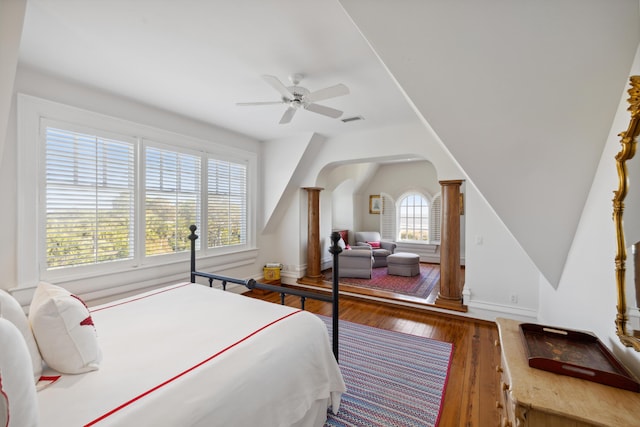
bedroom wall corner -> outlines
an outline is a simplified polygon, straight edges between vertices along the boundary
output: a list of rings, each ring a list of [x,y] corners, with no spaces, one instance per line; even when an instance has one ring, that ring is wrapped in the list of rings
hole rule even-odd
[[[17,287],[17,240],[18,236],[17,229],[17,171],[16,162],[17,154],[16,97],[12,96],[13,101],[8,116],[8,123],[4,148],[4,154],[0,159],[0,198],[6,208],[0,210],[0,224],[4,224],[0,229],[0,241],[4,242],[0,247],[0,274],[3,279],[0,283],[0,288],[6,290]]]
[[[13,91],[18,61],[19,52],[22,29],[26,10],[26,0],[0,1],[0,39],[2,42],[0,45],[0,159],[3,159],[3,155],[11,107],[14,98]]]
[[[628,81],[620,82],[621,89],[619,105],[611,126],[592,184],[560,282],[557,289],[547,286],[540,286],[540,300],[544,302],[540,310],[540,321],[544,323],[594,332],[600,339],[636,375],[640,376],[640,354],[622,345],[615,333],[616,306],[617,302],[614,261],[616,248],[615,230],[612,218],[613,207],[612,203],[613,191],[618,187],[618,180],[615,157],[621,147],[619,133],[626,130],[630,119],[627,98]],[[640,46],[639,44],[629,75],[640,74]]]
[[[16,142],[15,111],[16,111],[14,90],[22,29],[26,10],[26,0],[0,1],[0,54],[0,200],[4,201],[6,208],[0,211],[0,220],[3,226],[0,230],[0,239],[4,244],[0,246],[0,273],[3,278],[0,288],[7,290],[16,286],[17,275],[16,270],[16,212],[10,206],[15,206],[16,194],[15,146]]]

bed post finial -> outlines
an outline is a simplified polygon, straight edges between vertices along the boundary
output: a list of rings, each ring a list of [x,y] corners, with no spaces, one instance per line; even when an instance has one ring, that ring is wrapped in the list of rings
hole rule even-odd
[[[188,237],[191,242],[190,263],[191,263],[190,276],[190,282],[195,284],[195,274],[194,274],[196,270],[195,265],[196,254],[195,253],[195,243],[198,237],[195,233],[197,229],[197,225],[190,225],[189,229],[191,233]]]

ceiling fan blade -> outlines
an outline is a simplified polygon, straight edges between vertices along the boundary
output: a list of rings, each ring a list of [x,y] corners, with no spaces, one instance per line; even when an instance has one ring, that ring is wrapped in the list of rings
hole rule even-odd
[[[292,107],[288,107],[284,114],[283,115],[279,123],[280,124],[285,124],[289,123],[292,119],[297,109],[298,108]]]
[[[285,103],[282,101],[268,101],[266,102],[250,102],[240,103],[236,103],[237,106],[247,106],[266,105],[273,105]]]
[[[277,77],[269,75],[262,75],[263,79],[269,84],[277,91],[286,99],[290,100],[294,99],[294,95],[287,88]]]
[[[309,104],[304,107],[308,110],[320,114],[333,118],[339,118],[343,113],[342,111],[325,106],[317,104]]]
[[[338,84],[333,86],[322,89],[311,93],[305,97],[305,101],[312,103],[315,102],[327,99],[344,95],[349,94],[349,88],[343,84]]]

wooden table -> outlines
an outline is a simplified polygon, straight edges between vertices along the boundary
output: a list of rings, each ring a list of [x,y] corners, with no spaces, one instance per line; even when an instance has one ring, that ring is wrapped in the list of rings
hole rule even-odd
[[[519,328],[520,321],[499,318],[495,320],[500,334],[501,364],[496,370],[501,374],[500,393],[501,401],[496,403],[502,412],[501,418],[503,426],[517,426],[544,427],[565,426],[576,427],[591,426],[636,427],[640,426],[640,393],[633,392],[597,383],[529,367]]]

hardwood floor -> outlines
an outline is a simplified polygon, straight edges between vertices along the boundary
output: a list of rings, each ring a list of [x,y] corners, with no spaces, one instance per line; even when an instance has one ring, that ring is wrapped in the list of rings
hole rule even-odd
[[[499,364],[500,354],[494,344],[498,339],[497,327],[494,323],[451,315],[436,313],[367,301],[351,297],[340,297],[340,318],[344,320],[453,343],[454,350],[439,427],[482,427],[500,425],[497,407],[499,377],[495,367]],[[307,299],[305,305],[306,310],[319,314],[331,316],[331,304]],[[258,292],[252,291],[244,295],[264,300],[279,303],[280,295],[270,292]],[[286,297],[285,304],[299,308],[301,302],[298,298]]]

